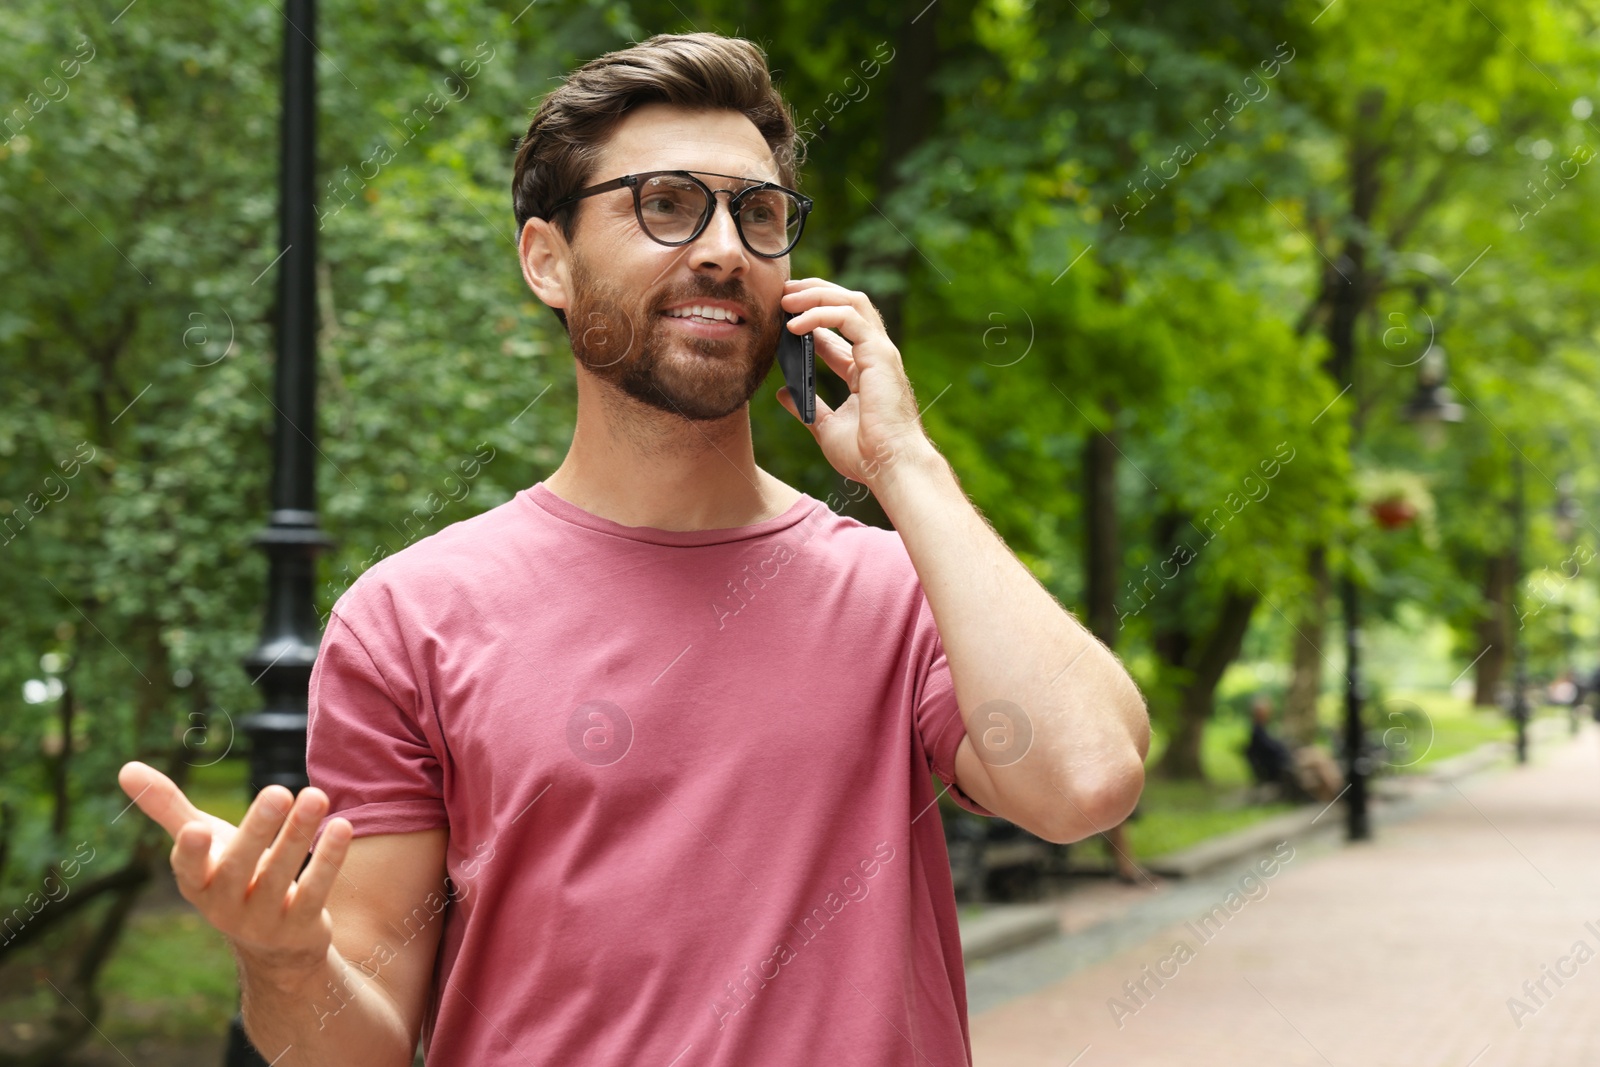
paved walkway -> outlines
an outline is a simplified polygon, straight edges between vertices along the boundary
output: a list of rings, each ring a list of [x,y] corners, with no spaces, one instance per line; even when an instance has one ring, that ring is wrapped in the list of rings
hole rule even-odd
[[[1144,1065],[1305,1067],[1589,1067],[1600,1064],[1600,729],[1590,722],[1577,740],[1541,745],[1528,767],[1490,770],[1412,802],[1404,818],[1378,821],[1372,843],[1348,847],[1339,840],[1302,845],[1267,875],[1243,865],[1162,897],[1160,917],[1117,944],[1114,930],[1065,939],[976,966],[969,974],[976,1067],[1140,1067]]]

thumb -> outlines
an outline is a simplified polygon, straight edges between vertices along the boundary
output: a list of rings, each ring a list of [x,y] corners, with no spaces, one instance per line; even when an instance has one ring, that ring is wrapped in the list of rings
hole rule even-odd
[[[776,394],[779,403],[799,422],[815,435],[825,416],[832,414],[833,410],[827,403],[819,392],[815,398],[815,417],[813,423],[806,425],[802,419],[797,405],[787,385],[779,387]]]
[[[138,761],[129,761],[119,770],[118,781],[122,789],[143,812],[176,839],[179,832],[186,824],[203,820],[203,813],[195,807],[171,779],[156,769]]]

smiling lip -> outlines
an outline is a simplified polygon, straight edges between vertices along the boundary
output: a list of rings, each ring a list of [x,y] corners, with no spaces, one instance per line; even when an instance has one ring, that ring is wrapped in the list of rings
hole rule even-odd
[[[683,300],[660,311],[661,317],[672,323],[674,328],[690,336],[708,339],[729,339],[736,336],[749,321],[749,315],[745,307],[732,300],[700,299]],[[712,308],[736,316],[740,321],[736,323],[725,319],[712,319],[672,315],[668,313],[692,307]]]
[[[715,339],[723,339],[735,336],[746,327],[744,323],[735,323],[725,320],[711,321],[685,317],[675,317],[663,313],[659,316],[674,327],[694,336]]]
[[[750,316],[746,308],[739,303],[729,300],[703,299],[689,299],[663,309],[663,313],[695,307],[705,307],[717,309],[733,314],[742,322],[748,321]]]

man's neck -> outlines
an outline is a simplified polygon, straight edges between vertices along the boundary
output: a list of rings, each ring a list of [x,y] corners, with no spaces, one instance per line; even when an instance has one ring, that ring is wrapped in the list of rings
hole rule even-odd
[[[747,407],[717,421],[697,422],[657,410],[609,390],[589,388],[580,381],[577,423],[570,448],[561,466],[545,480],[546,487],[566,501],[590,513],[626,525],[681,531],[730,528],[749,525],[783,514],[801,494],[755,464]]]

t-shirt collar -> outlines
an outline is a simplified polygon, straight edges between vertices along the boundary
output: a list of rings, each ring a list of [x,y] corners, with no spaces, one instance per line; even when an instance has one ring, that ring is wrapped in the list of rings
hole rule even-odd
[[[639,542],[676,547],[704,546],[757,538],[789,528],[806,518],[822,502],[804,493],[782,514],[745,526],[701,530],[673,531],[647,526],[628,526],[586,511],[557,495],[542,481],[516,494],[519,499],[558,520],[599,533]]]

